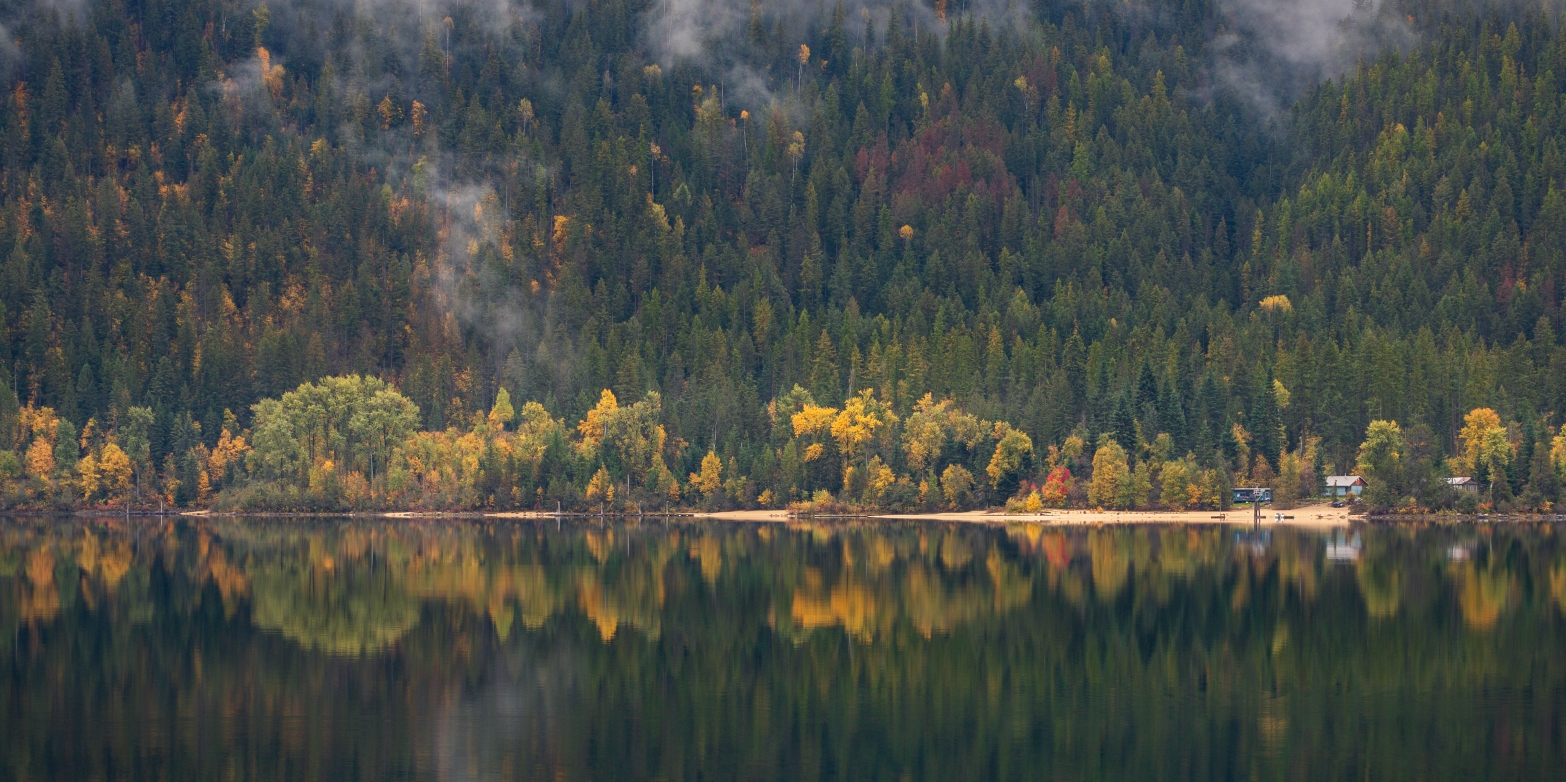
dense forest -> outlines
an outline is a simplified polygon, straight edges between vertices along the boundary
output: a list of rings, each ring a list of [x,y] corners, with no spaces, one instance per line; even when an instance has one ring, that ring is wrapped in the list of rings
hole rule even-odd
[[[1551,508],[1566,477],[1566,323],[1566,34],[1555,6],[1461,7],[1431,0],[1346,5],[1335,61],[1303,68],[1222,0],[1108,6],[1049,1],[1003,12],[980,3],[805,6],[612,0],[543,3],[110,0],[75,4],[0,0],[0,366],[0,472],[7,506],[210,505],[251,508],[871,505],[908,508],[981,505],[1222,506],[1232,484],[1275,483],[1287,502],[1316,494],[1324,474],[1363,472],[1376,506]],[[1482,494],[1452,494],[1441,477],[1478,477]]]

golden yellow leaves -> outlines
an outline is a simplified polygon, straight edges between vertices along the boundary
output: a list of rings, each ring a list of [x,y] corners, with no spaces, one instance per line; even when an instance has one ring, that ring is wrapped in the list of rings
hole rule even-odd
[[[104,445],[97,460],[99,474],[103,482],[103,486],[113,492],[122,493],[130,489],[133,473],[133,465],[128,455],[116,444],[111,442]]]
[[[263,84],[274,99],[280,99],[284,69],[281,65],[272,65],[270,52],[264,47],[257,47],[256,54],[260,77]]]
[[[615,493],[614,483],[607,469],[601,466],[594,474],[587,488],[586,497],[589,502],[598,502],[609,503],[613,501]]]
[[[974,483],[972,473],[961,465],[951,464],[942,473],[940,479],[941,488],[944,496],[949,504],[954,506],[959,505],[966,499]]]
[[[411,119],[413,127],[413,132],[416,137],[424,135],[428,113],[426,107],[419,101],[415,100],[412,104],[411,115]]]
[[[868,484],[865,493],[867,498],[873,500],[877,499],[889,488],[896,483],[897,477],[891,468],[882,462],[880,456],[873,456],[867,469]]]
[[[1552,447],[1550,452],[1552,464],[1562,480],[1566,480],[1566,424],[1563,424],[1559,432],[1552,441]]]
[[[899,420],[887,404],[874,398],[873,392],[867,388],[845,404],[844,409],[832,420],[831,433],[846,457],[852,458],[862,446],[873,438],[878,430],[891,427]]]
[[[1093,473],[1088,492],[1088,504],[1099,508],[1115,506],[1123,484],[1129,481],[1130,475],[1125,451],[1114,440],[1108,440],[1099,444],[1093,459]]]
[[[377,106],[377,113],[382,117],[382,130],[389,130],[395,125],[400,124],[403,117],[403,112],[401,106],[394,102],[388,93]]]
[[[208,456],[208,470],[221,476],[230,465],[236,465],[240,464],[244,456],[250,449],[242,435],[233,435],[228,426],[222,430],[218,443]],[[111,446],[106,446],[104,452],[107,459],[107,449]]]
[[[836,408],[805,404],[800,411],[791,417],[795,437],[812,437],[829,428],[839,412]]]
[[[491,429],[497,431],[501,430],[515,418],[515,411],[511,403],[509,392],[503,386],[498,392],[494,403],[487,417],[487,421]]]
[[[703,458],[699,473],[690,473],[690,479],[692,486],[706,497],[710,498],[722,488],[722,460],[713,451],[709,450],[708,454]]]
[[[1512,448],[1507,438],[1507,431],[1496,412],[1489,408],[1478,408],[1465,415],[1464,424],[1459,434],[1461,446],[1460,463],[1465,472],[1472,472],[1482,467],[1505,466],[1510,462]]]
[[[1515,577],[1504,568],[1493,565],[1480,569],[1471,561],[1459,566],[1457,575],[1459,603],[1465,624],[1476,630],[1488,630],[1494,627],[1518,588]]]
[[[596,453],[603,441],[609,418],[618,408],[618,402],[612,391],[604,388],[597,405],[588,411],[583,420],[578,424],[577,429],[582,438],[580,449],[585,454]]]
[[[1287,314],[1292,313],[1293,309],[1290,299],[1285,295],[1274,295],[1263,298],[1259,304],[1259,309],[1271,313],[1278,313]]]
[[[47,481],[53,474],[55,465],[52,443],[41,437],[33,442],[26,452],[24,460],[25,469],[28,475],[41,481]]]
[[[55,468],[54,451],[59,419],[51,407],[35,407],[29,403],[18,411],[17,434],[19,447],[31,436],[32,440],[23,457],[23,466],[28,475],[42,481],[51,480]]]

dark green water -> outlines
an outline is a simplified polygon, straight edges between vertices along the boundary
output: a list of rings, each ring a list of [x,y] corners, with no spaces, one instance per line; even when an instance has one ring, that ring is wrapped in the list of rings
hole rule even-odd
[[[1566,755],[1566,526],[1367,528],[1335,533],[1282,529],[1256,535],[1231,528],[1050,529],[909,523],[807,526],[495,523],[190,519],[170,522],[0,520],[0,780],[443,779],[939,780],[984,779],[1398,780],[1561,779]]]

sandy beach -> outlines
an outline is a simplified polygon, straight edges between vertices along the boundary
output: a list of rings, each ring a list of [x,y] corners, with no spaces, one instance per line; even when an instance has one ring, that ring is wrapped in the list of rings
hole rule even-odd
[[[1054,509],[1034,514],[1008,514],[1002,511],[974,511],[928,514],[885,514],[874,517],[889,519],[925,519],[977,523],[1030,523],[1066,526],[1077,525],[1130,524],[1215,524],[1250,525],[1254,523],[1251,507],[1245,506],[1224,512],[1208,511],[1131,511]],[[1347,526],[1351,520],[1347,508],[1332,508],[1327,502],[1283,511],[1263,508],[1260,523],[1264,526],[1295,526],[1328,527]],[[1278,513],[1290,518],[1276,519]]]
[[[860,516],[819,515],[816,519],[847,518],[869,518],[893,520],[927,520],[987,524],[1031,523],[1064,526],[1114,524],[1213,524],[1252,525],[1253,517],[1249,506],[1223,512],[1051,510],[1033,514],[1008,514],[1002,511],[980,510],[960,512],[933,513],[872,514]],[[1323,503],[1284,511],[1263,508],[1261,524],[1265,526],[1298,526],[1331,527],[1346,526],[1350,523],[1349,510],[1333,508]],[[803,517],[784,510],[750,510],[691,514],[688,518],[746,522],[786,522]],[[1276,519],[1278,513],[1293,518]],[[518,517],[535,517],[525,514],[514,514]],[[513,514],[488,514],[498,516]]]

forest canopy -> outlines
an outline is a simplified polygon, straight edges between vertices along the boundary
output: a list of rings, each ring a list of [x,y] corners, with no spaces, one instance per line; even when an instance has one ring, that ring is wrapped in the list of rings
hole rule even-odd
[[[885,507],[1222,506],[1230,486],[1265,480],[1293,501],[1317,495],[1325,474],[1363,472],[1376,505],[1552,507],[1566,478],[1566,357],[1560,307],[1566,291],[1566,42],[1556,7],[1402,0],[1346,6],[1330,37],[1305,46],[1223,2],[1156,3],[1119,9],[1040,1],[1008,16],[983,2],[731,7],[714,1],[699,21],[642,0],[516,3],[100,0],[78,4],[0,2],[0,360],[0,491],[7,506],[156,504],[299,508],[876,505]],[[1453,494],[1443,477],[1480,480],[1479,496]]]

